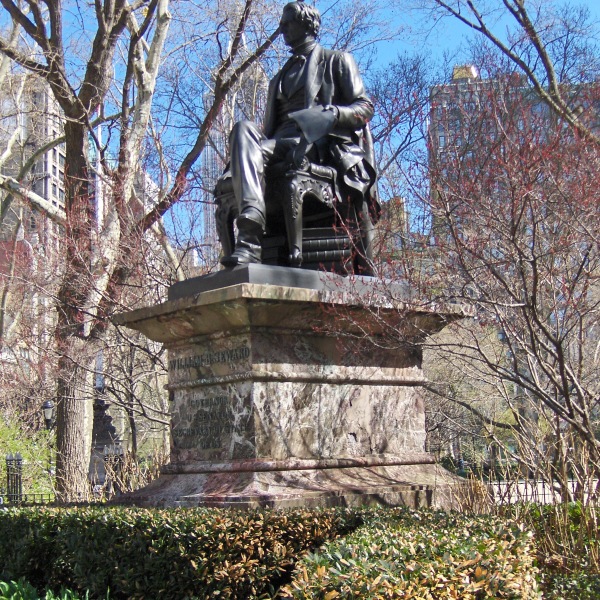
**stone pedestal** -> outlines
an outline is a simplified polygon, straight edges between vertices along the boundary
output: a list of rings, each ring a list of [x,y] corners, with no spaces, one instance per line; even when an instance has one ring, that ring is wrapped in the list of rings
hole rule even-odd
[[[425,451],[424,409],[420,393],[423,376],[418,341],[460,316],[460,310],[429,311],[413,309],[405,289],[395,288],[393,302],[380,281],[369,278],[349,279],[327,274],[260,265],[251,265],[176,284],[167,303],[121,315],[115,320],[165,344],[169,352],[169,388],[172,399],[172,458],[157,481],[130,497],[133,502],[152,505],[257,506],[331,505],[373,503],[425,505],[446,503],[446,474]],[[397,330],[399,343],[393,349],[382,335],[384,327]]]

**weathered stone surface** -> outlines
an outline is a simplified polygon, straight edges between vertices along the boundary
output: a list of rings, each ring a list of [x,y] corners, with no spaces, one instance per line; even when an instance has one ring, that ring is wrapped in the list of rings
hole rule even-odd
[[[169,351],[169,387],[173,400],[171,461],[157,482],[131,498],[142,503],[178,505],[276,505],[362,503],[406,503],[435,502],[431,485],[440,481],[441,471],[424,452],[424,409],[419,389],[423,381],[420,347],[415,342],[461,315],[455,308],[434,311],[412,308],[405,298],[392,302],[382,291],[381,282],[363,277],[359,283],[319,274],[319,290],[242,282],[229,287],[212,289],[216,281],[188,283],[186,290],[206,289],[161,305],[121,315],[117,321],[166,344]],[[392,323],[402,337],[401,348],[388,349],[378,341],[385,323]]]
[[[301,506],[352,506],[378,504],[419,506],[452,505],[455,480],[445,471],[436,465],[413,463],[419,456],[407,459],[410,464],[402,465],[347,466],[340,468],[325,468],[303,469],[297,468],[286,470],[252,470],[199,473],[174,472],[170,469],[132,498],[139,503],[152,506],[290,507]]]
[[[300,381],[257,381],[176,389],[172,423],[173,447],[171,461],[179,463],[204,460],[229,460],[251,458],[266,458],[284,460],[289,458],[312,459],[344,457],[361,457],[386,453],[422,452],[424,437],[424,412],[418,388],[410,386],[335,384]]]
[[[349,279],[336,274],[318,271],[285,268],[268,265],[253,263],[197,277],[176,283],[169,289],[168,300],[175,300],[195,295],[212,290],[225,288],[246,283],[264,285],[325,291],[333,291],[342,289],[360,291],[364,282],[367,287],[371,287],[373,278],[369,277],[355,277],[349,286]],[[405,295],[407,288],[403,285],[395,284],[395,295]]]

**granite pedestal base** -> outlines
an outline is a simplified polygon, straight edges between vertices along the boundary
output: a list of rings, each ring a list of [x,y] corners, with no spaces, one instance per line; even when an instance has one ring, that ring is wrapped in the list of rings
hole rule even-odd
[[[169,389],[173,403],[171,462],[154,483],[130,496],[128,501],[148,505],[175,506],[300,506],[373,504],[443,505],[449,502],[449,477],[424,450],[425,439],[420,340],[461,316],[460,310],[450,308],[434,311],[415,308],[404,288],[384,289],[382,282],[370,278],[350,279],[328,274],[305,274],[293,269],[250,265],[173,286],[168,303],[118,316],[117,322],[145,333],[149,338],[164,343],[169,351]],[[393,326],[399,343],[391,347],[384,334]]]

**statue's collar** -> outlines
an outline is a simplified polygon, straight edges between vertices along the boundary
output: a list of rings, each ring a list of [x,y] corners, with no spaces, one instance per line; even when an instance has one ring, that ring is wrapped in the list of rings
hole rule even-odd
[[[310,55],[317,45],[317,43],[313,38],[301,44],[294,48],[291,48],[290,51],[294,56],[302,56],[307,57]]]

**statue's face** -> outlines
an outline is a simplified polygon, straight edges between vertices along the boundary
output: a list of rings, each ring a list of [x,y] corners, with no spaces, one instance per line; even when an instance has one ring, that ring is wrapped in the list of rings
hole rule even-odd
[[[293,48],[303,42],[309,35],[305,25],[298,20],[296,11],[292,9],[284,9],[280,23],[280,28],[286,45]]]

